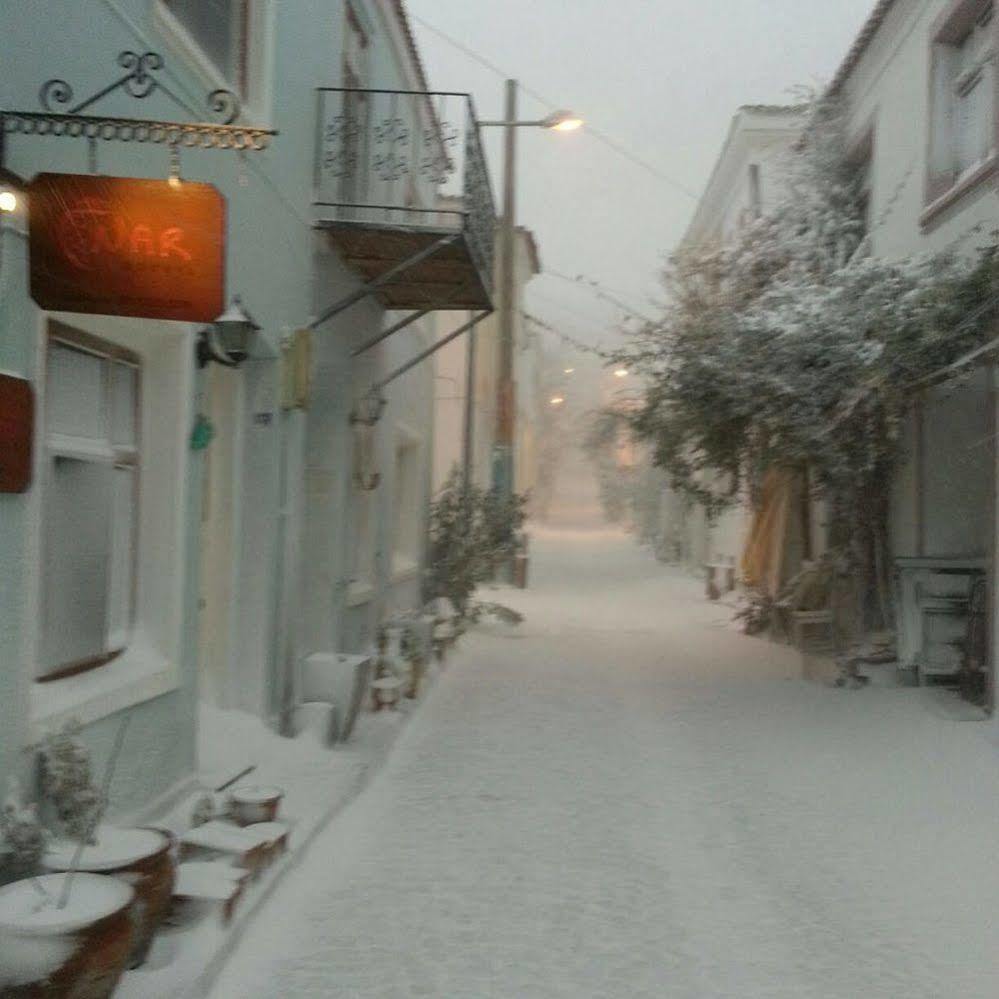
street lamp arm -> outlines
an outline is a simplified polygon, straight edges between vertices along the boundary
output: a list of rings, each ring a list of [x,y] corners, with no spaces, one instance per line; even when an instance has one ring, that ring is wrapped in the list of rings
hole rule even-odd
[[[510,121],[499,120],[491,121],[479,121],[477,125],[481,128],[490,127],[538,127],[542,128],[549,127],[545,118],[540,120]]]

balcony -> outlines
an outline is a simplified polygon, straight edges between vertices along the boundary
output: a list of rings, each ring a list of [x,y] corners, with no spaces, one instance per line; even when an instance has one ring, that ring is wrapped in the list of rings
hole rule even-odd
[[[369,282],[383,281],[376,292],[387,309],[491,310],[495,213],[491,188],[472,101],[467,94],[335,88],[318,89],[315,221],[351,266]]]

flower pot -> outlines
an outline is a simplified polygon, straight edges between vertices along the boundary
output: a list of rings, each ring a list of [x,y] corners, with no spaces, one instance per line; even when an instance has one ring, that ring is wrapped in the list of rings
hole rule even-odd
[[[388,675],[375,680],[371,683],[374,710],[378,711],[385,707],[393,708],[397,705],[400,694],[401,681],[396,676]]]
[[[111,876],[135,888],[135,900],[132,910],[134,937],[128,967],[136,967],[144,961],[156,930],[169,908],[175,879],[175,866],[173,856],[173,837],[165,831],[148,828],[116,828],[112,826],[101,826],[97,832],[97,843],[84,849],[77,863],[77,870]],[[44,856],[44,866],[51,871],[68,871],[72,865],[77,846],[74,841],[57,841]]]
[[[73,876],[66,907],[57,908],[67,875],[55,874],[15,882],[0,889],[0,994],[7,999],[106,999],[112,995],[128,962],[134,940],[131,910],[135,894],[130,886],[112,877],[82,872]],[[40,885],[49,901],[37,890]]]
[[[283,795],[282,789],[274,786],[250,785],[230,791],[231,817],[239,826],[245,826],[260,822],[272,822],[276,820]]]

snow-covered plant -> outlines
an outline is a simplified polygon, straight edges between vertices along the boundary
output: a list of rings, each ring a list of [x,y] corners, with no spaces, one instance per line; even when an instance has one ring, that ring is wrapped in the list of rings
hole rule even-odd
[[[218,810],[213,796],[206,793],[198,798],[192,810],[191,817],[191,823],[192,827],[198,827],[211,821],[217,817]]]
[[[984,247],[974,262],[949,253],[887,261],[866,254],[864,201],[844,139],[843,112],[836,100],[815,101],[801,139],[788,158],[785,193],[771,212],[740,230],[728,242],[683,248],[664,273],[669,303],[661,320],[642,329],[619,359],[642,376],[646,387],[641,407],[630,417],[633,431],[650,445],[652,462],[668,473],[671,486],[689,495],[713,514],[746,496],[757,500],[764,471],[774,468],[803,473],[827,502],[832,544],[849,557],[856,584],[857,627],[890,627],[892,615],[887,547],[888,504],[905,418],[924,379],[983,341],[992,324],[999,279],[994,246]]]
[[[91,841],[102,806],[102,797],[92,780],[90,754],[79,739],[80,727],[77,722],[69,722],[60,730],[47,736],[40,749],[41,785],[44,797],[51,804],[60,830],[72,839]]]
[[[458,625],[473,613],[472,597],[477,587],[492,576],[497,566],[512,557],[522,543],[521,531],[525,518],[526,496],[515,495],[507,500],[496,493],[463,483],[459,470],[455,468],[431,505],[426,599],[448,598],[457,612]]]
[[[24,804],[17,780],[12,777],[9,781],[8,793],[0,808],[0,869],[17,877],[32,875],[38,870],[45,847],[45,832],[38,817],[36,804]]]

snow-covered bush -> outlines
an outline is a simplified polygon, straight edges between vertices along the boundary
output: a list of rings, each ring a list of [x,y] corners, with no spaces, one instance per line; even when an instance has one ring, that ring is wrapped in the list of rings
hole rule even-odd
[[[90,754],[79,739],[80,727],[78,723],[70,722],[60,730],[47,736],[40,749],[41,785],[44,797],[52,806],[60,831],[73,839],[89,841],[93,835],[102,806],[101,795],[92,782]]]
[[[39,867],[45,846],[45,834],[37,814],[37,807],[33,804],[24,804],[16,778],[10,778],[7,796],[0,807],[0,873],[21,877],[35,874]]]

